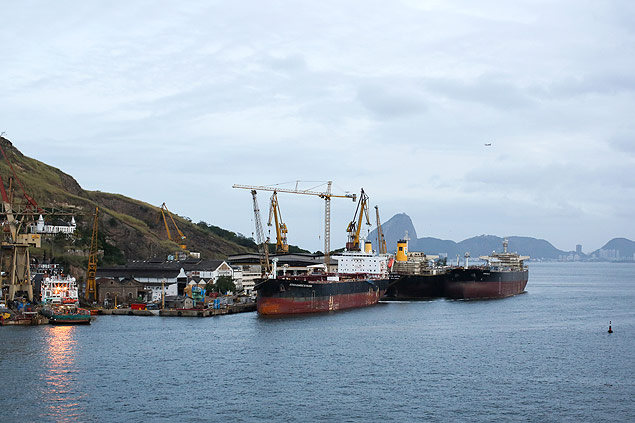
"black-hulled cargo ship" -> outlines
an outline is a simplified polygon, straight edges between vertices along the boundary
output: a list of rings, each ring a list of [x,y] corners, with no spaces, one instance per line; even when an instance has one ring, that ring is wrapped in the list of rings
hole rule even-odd
[[[501,298],[521,293],[525,290],[528,280],[528,270],[524,263],[529,257],[507,252],[508,243],[505,239],[503,243],[504,249],[502,253],[493,252],[491,256],[483,256],[479,258],[487,263],[482,266],[469,266],[467,254],[465,266],[439,266],[428,256],[422,253],[407,253],[407,242],[402,240],[398,243],[397,260],[391,268],[391,282],[384,298],[398,300],[412,300],[429,298],[472,299]],[[406,259],[400,255],[400,251],[404,251]]]
[[[312,274],[293,276],[278,276],[272,279],[263,279],[254,286],[257,293],[257,309],[259,314],[268,315],[308,313],[322,312],[369,306],[377,303],[385,293],[389,282],[387,268],[387,260],[385,256],[377,256],[371,252],[351,251],[347,251],[332,257],[338,261],[338,273],[327,273],[324,268],[315,267]]]
[[[417,300],[442,297],[444,288],[446,268],[438,264],[438,256],[431,256],[421,252],[408,252],[408,241],[404,239],[398,241],[395,260],[391,262],[390,269],[390,283],[384,298],[390,300]]]
[[[503,253],[494,252],[489,256],[481,256],[480,259],[486,261],[486,266],[469,266],[452,268],[447,271],[444,286],[444,296],[453,299],[472,299],[501,298],[523,293],[528,281],[528,269],[523,262],[530,257],[508,252],[508,242],[506,238],[503,242]]]

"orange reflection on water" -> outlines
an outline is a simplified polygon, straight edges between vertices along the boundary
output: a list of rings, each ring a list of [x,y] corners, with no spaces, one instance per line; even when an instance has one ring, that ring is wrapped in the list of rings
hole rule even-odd
[[[55,326],[49,328],[47,356],[45,360],[45,366],[46,372],[44,376],[45,388],[45,397],[50,416],[55,416],[57,421],[73,420],[78,416],[77,412],[79,396],[76,376],[77,372],[75,357],[77,353],[77,341],[75,337],[77,328],[72,326]]]

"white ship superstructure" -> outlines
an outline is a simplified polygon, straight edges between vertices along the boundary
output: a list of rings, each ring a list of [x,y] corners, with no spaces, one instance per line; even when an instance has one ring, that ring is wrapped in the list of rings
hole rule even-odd
[[[69,304],[78,303],[78,289],[75,277],[65,276],[51,276],[43,279],[41,287],[42,299],[42,303],[47,304]]]

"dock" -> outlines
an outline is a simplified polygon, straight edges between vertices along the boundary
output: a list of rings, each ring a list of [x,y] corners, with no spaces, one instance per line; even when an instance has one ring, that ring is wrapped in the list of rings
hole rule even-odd
[[[100,309],[98,314],[103,315],[136,316],[150,316],[173,317],[208,317],[256,311],[256,303],[248,303],[246,304],[238,304],[228,305],[227,307],[215,309],[174,309],[152,310],[134,310],[129,308],[117,309]]]

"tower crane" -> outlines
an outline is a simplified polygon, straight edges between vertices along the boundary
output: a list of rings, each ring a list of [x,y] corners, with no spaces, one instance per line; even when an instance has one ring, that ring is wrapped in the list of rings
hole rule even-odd
[[[376,212],[377,230],[378,250],[380,255],[383,254],[387,254],[387,249],[386,242],[381,225],[379,211],[379,209],[377,205],[375,207]]]
[[[251,190],[253,200],[254,218],[256,229],[256,241],[260,252],[259,257],[263,276],[269,275],[271,268],[269,262],[269,253],[268,249],[269,239],[265,239],[262,225],[261,220],[260,212],[257,201],[257,190]]]
[[[288,232],[286,224],[282,222],[281,214],[277,197],[277,191],[274,191],[271,197],[271,200],[269,214],[268,226],[272,226],[272,218],[275,222],[276,236],[276,254],[288,254],[289,248],[287,241],[287,232]]]
[[[236,188],[254,190],[273,191],[298,194],[311,195],[318,196],[325,200],[325,212],[324,255],[324,259],[327,270],[330,268],[330,208],[331,198],[351,198],[354,202],[356,199],[356,194],[333,195],[331,192],[332,181],[327,181],[327,191],[323,192],[308,190],[288,189],[266,186],[256,186],[235,184],[231,187]]]
[[[359,239],[364,216],[366,217],[366,225],[371,226],[368,209],[368,197],[362,188],[361,193],[354,217],[347,227],[348,237],[348,241],[346,244],[346,249],[350,251],[360,251]]]
[[[160,209],[160,215],[158,219],[162,217],[168,238],[171,242],[172,241],[176,242],[172,237],[168,224],[166,217],[166,215],[168,216],[178,233],[180,238],[180,242],[179,247],[184,250],[186,249],[186,245],[182,243],[187,238],[179,228],[171,213],[169,211],[164,201]]]
[[[85,296],[86,301],[97,301],[96,284],[97,258],[98,247],[97,249],[98,233],[98,214],[99,210],[96,206],[94,216],[92,234],[88,260]]]
[[[29,209],[34,208],[41,211],[33,199],[27,195],[21,182],[17,175],[2,146],[0,146],[3,155],[20,186],[27,201],[26,211],[16,213],[13,207],[13,196],[7,193],[2,179],[0,176],[0,192],[2,199],[2,215],[6,216],[6,220],[2,222],[3,236],[1,241],[0,258],[0,267],[3,271],[0,275],[0,286],[8,288],[8,300],[13,301],[17,292],[25,292],[29,301],[33,301],[33,291],[31,280],[29,247],[41,247],[41,242],[39,234],[26,234],[20,233],[27,215],[32,218],[33,214]]]

